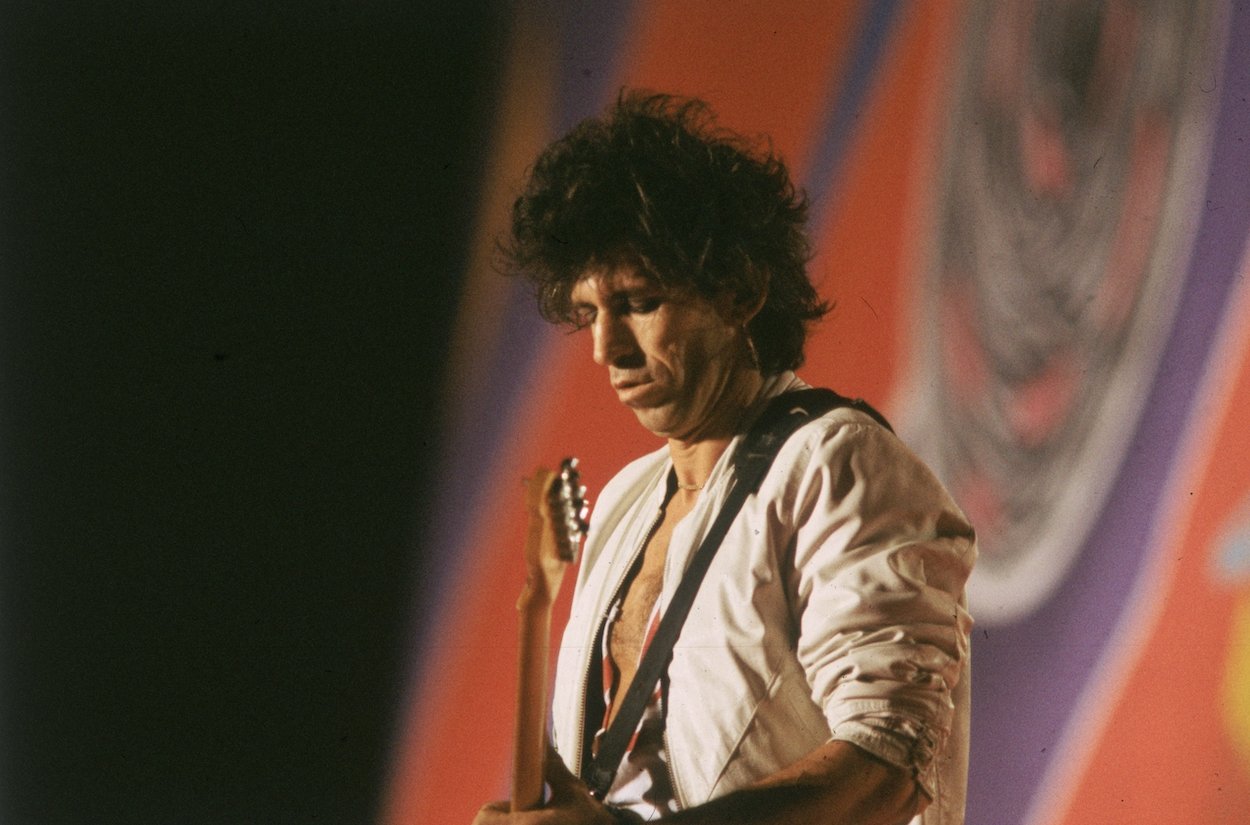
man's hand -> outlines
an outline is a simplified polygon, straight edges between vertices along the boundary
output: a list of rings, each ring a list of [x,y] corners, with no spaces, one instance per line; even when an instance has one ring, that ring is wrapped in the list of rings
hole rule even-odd
[[[559,756],[552,747],[548,747],[544,767],[544,778],[551,790],[551,798],[542,808],[510,814],[510,803],[506,801],[489,803],[478,812],[473,825],[615,825],[616,820],[603,805],[590,795],[586,785],[570,773]]]

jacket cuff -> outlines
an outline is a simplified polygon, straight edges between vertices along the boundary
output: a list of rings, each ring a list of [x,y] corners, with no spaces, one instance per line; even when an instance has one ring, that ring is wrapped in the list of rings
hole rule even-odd
[[[931,799],[935,798],[935,759],[940,743],[932,730],[905,717],[883,714],[866,714],[841,722],[833,732],[831,739],[846,741],[857,746],[880,760],[910,772],[925,794]]]

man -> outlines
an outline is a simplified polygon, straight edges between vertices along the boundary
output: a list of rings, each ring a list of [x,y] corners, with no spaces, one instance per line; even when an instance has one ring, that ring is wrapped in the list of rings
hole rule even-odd
[[[926,823],[961,823],[966,772],[969,629],[962,590],[976,553],[972,529],[937,481],[889,430],[861,409],[841,406],[804,425],[784,443],[757,492],[747,497],[712,564],[602,804],[577,777],[594,756],[687,564],[726,498],[735,472],[732,457],[744,434],[774,396],[806,386],[791,371],[801,364],[807,327],[827,311],[807,278],[806,205],[781,161],[716,128],[704,103],[629,93],[602,118],[586,121],[542,153],[514,210],[509,262],[533,282],[545,317],[589,329],[594,355],[620,399],[665,446],[625,467],[604,489],[595,507],[557,670],[548,804],[539,810],[510,814],[500,802],[482,808],[477,823],[604,823],[661,820],[674,823],[902,823],[921,813]]]

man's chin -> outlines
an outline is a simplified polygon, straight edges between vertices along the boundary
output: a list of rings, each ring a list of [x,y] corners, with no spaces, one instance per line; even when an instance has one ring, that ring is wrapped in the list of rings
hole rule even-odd
[[[656,436],[667,438],[675,431],[675,421],[670,408],[663,407],[636,405],[627,405],[632,410],[641,426]]]

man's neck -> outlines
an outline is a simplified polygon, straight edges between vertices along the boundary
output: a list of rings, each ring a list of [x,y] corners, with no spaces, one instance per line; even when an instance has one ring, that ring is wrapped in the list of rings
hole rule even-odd
[[[679,489],[687,492],[699,490],[708,480],[715,465],[741,427],[741,421],[758,398],[764,386],[764,379],[758,371],[752,370],[740,375],[736,382],[735,391],[727,395],[712,426],[708,427],[700,436],[688,440],[669,438],[668,445]]]
[[[677,480],[678,489],[685,491],[699,491],[706,483],[716,463],[731,441],[729,437],[718,437],[692,442],[669,441],[669,450]]]

